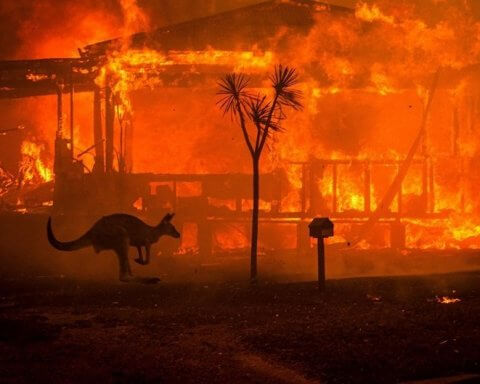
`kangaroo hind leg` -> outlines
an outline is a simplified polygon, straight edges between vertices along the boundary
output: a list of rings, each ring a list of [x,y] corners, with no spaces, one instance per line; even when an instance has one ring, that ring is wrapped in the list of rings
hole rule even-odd
[[[138,263],[139,264],[143,265],[145,264],[143,258],[142,252],[142,248],[141,246],[137,246],[138,256],[139,257],[134,260],[134,261]]]
[[[127,282],[132,280],[132,274],[128,258],[129,242],[129,238],[124,233],[116,246],[114,250],[117,255],[119,263],[119,277],[121,281]]]

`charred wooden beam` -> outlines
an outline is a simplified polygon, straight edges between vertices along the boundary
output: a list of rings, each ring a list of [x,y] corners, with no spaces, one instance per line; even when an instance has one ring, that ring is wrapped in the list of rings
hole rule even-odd
[[[105,171],[104,147],[103,138],[102,126],[101,109],[101,99],[100,90],[97,86],[94,91],[93,122],[94,131],[95,151],[95,165],[94,169],[96,173],[104,173]]]
[[[335,162],[333,165],[332,185],[332,211],[333,213],[337,213],[337,206],[338,208],[337,199],[337,184],[338,174],[337,165]]]
[[[367,213],[371,212],[371,165],[369,161],[366,161],[364,167],[364,211]]]
[[[70,79],[70,135],[71,155],[72,160],[74,157],[74,91],[73,74],[71,70]]]
[[[439,78],[440,70],[438,70],[434,78],[430,89],[427,103],[424,108],[422,120],[418,134],[411,147],[404,161],[401,165],[395,178],[384,196],[378,205],[376,210],[370,217],[368,222],[364,226],[359,235],[352,244],[356,245],[363,239],[368,236],[378,219],[388,211],[391,204],[396,195],[400,196],[401,186],[411,166],[417,152],[420,147],[424,137],[432,102],[436,92]]]
[[[434,163],[432,158],[430,156],[429,161],[429,177],[428,175],[429,181],[429,201],[427,209],[427,212],[434,213],[435,211],[435,184],[434,167]]]
[[[62,91],[60,87],[57,87],[57,133],[56,131],[57,137],[62,137],[63,121],[63,104]]]
[[[58,94],[57,84],[47,84],[49,85],[44,84],[32,86],[32,85],[17,87],[0,87],[0,99],[13,99],[33,97],[42,96],[53,96]],[[93,84],[87,84],[81,85],[75,85],[75,93],[92,92],[93,90]],[[62,91],[62,93],[66,93],[70,92],[70,86],[66,86]]]
[[[107,174],[113,172],[114,148],[114,107],[112,91],[107,82],[107,85],[105,89],[105,128],[106,142],[105,165],[105,169]]]

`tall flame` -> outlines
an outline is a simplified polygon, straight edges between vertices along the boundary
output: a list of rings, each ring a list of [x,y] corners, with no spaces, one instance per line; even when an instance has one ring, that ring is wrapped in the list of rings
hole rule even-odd
[[[35,183],[48,182],[53,180],[53,172],[44,162],[41,157],[45,150],[44,144],[38,144],[32,141],[26,140],[21,144],[21,150],[22,158],[20,166],[20,171],[23,176],[24,183]]]

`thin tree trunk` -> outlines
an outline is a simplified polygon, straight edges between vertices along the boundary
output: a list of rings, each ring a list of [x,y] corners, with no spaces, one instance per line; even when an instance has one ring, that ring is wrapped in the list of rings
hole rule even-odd
[[[253,156],[253,200],[252,223],[251,250],[251,281],[255,283],[257,276],[257,255],[258,233],[259,206],[259,156]]]

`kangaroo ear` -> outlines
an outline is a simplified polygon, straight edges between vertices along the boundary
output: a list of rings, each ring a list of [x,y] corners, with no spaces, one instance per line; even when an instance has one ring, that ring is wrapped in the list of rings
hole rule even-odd
[[[167,213],[162,220],[162,222],[170,222],[174,216],[176,214],[173,214]]]

